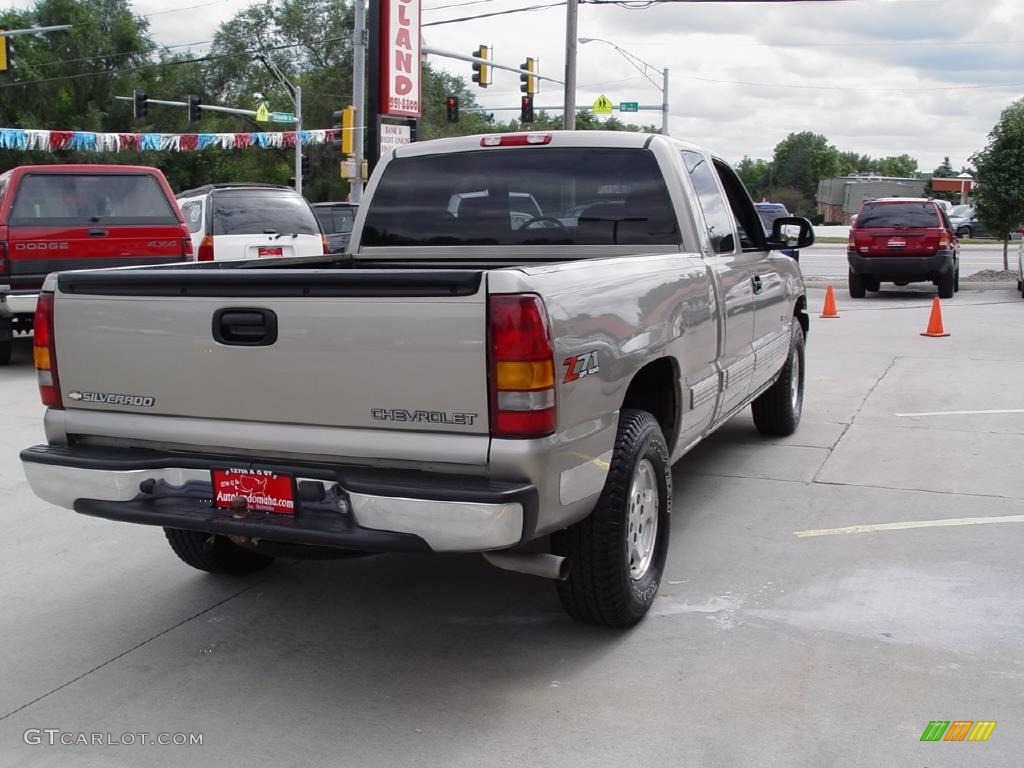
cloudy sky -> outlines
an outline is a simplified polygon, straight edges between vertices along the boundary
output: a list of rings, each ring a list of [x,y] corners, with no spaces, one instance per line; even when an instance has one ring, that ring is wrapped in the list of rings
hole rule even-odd
[[[922,170],[931,170],[948,154],[957,170],[983,143],[1002,109],[1024,94],[1024,0],[808,0],[804,2],[661,3],[625,2],[635,7],[580,5],[579,36],[606,39],[653,65],[652,77],[660,83],[660,68],[670,68],[670,133],[712,148],[734,162],[745,156],[770,157],[773,147],[790,132],[807,130],[824,134],[837,148],[879,156],[907,153],[919,160]],[[491,44],[498,62],[517,66],[527,56],[540,57],[542,73],[562,80],[565,63],[565,7],[425,27],[425,40],[433,48],[468,53],[480,43]],[[590,104],[603,93],[615,104],[621,101],[660,102],[660,92],[608,43],[593,42],[579,47],[578,104]],[[136,0],[134,7],[149,18],[154,39],[164,44],[200,43],[211,38],[216,27],[252,0]],[[423,0],[423,23],[550,3],[554,0]],[[477,93],[481,105],[494,107],[519,105],[518,74],[495,71],[493,86]],[[562,104],[560,85],[542,82],[537,106]],[[469,79],[470,64],[431,56],[431,63]],[[661,124],[658,112],[634,114],[637,122]],[[30,5],[30,0],[14,0],[14,6]]]

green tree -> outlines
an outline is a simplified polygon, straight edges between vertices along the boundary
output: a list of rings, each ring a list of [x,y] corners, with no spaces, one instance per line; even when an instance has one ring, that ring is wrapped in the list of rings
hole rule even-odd
[[[936,190],[933,185],[932,180],[936,178],[950,178],[955,177],[956,173],[951,164],[948,156],[945,156],[943,162],[937,167],[933,171],[925,187],[925,196],[957,203],[958,198],[956,192],[942,191]]]
[[[905,153],[900,155],[887,157],[883,158],[878,161],[878,170],[880,175],[903,178],[913,177],[917,173],[918,167],[918,161]]]
[[[772,162],[762,159],[753,159],[748,156],[744,156],[740,163],[736,166],[736,170],[752,198],[756,200],[765,197],[771,186],[772,178]]]
[[[1009,233],[1024,220],[1024,149],[1024,98],[1013,103],[1002,112],[1000,119],[989,134],[986,147],[972,156],[971,161],[976,168],[975,177],[977,185],[974,195],[974,203],[977,216],[992,232],[998,234],[1003,241],[1003,268],[1008,270],[1008,249]]]
[[[839,151],[830,144],[825,136],[808,132],[792,133],[775,147],[773,163],[774,184],[781,187],[791,187],[798,190],[806,201],[798,212],[802,215],[813,215],[818,183],[822,179],[837,175],[839,168]]]

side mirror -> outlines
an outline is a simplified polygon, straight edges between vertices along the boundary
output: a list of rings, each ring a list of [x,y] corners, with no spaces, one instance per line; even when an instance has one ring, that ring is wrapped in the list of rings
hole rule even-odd
[[[773,221],[771,234],[768,238],[768,246],[771,250],[794,249],[805,248],[814,244],[815,238],[813,227],[808,219],[801,217],[779,217]]]

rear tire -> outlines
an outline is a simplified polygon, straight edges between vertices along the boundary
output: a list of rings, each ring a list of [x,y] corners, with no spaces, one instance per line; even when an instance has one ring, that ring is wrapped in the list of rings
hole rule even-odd
[[[657,421],[648,411],[622,409],[612,462],[600,497],[594,510],[587,518],[552,536],[552,552],[570,560],[569,578],[557,584],[558,595],[565,611],[576,621],[616,628],[630,628],[642,619],[652,605],[659,587],[668,553],[672,487],[668,448]]]
[[[9,320],[0,320],[0,366],[7,365],[11,360],[13,344],[11,324]]]
[[[865,297],[866,287],[864,277],[852,271],[849,271],[848,285],[850,298],[860,299]]]
[[[954,273],[951,271],[941,275],[937,282],[938,294],[939,298],[944,299],[952,298],[955,292],[954,288],[955,280]]]
[[[183,562],[201,571],[218,574],[247,574],[268,567],[275,558],[244,549],[223,536],[201,532],[168,528],[164,528],[165,535],[173,551]]]
[[[786,362],[776,382],[752,402],[752,413],[755,426],[761,434],[771,436],[788,436],[795,432],[801,419],[804,394],[804,342],[803,329],[794,318],[790,352]]]

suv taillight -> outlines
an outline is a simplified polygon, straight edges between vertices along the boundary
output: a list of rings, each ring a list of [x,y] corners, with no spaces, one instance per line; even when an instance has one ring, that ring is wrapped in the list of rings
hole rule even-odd
[[[502,438],[536,438],[552,434],[556,427],[555,380],[552,342],[544,306],[539,296],[532,294],[497,294],[491,296],[488,303],[490,426],[492,436]]]
[[[7,242],[0,240],[0,282],[4,282],[8,272],[8,249]]]
[[[43,404],[51,408],[63,409],[58,375],[53,323],[54,305],[54,294],[50,292],[41,292],[38,296],[33,326],[34,336],[34,359],[40,395]]]
[[[210,235],[206,235],[202,240],[199,247],[197,255],[197,261],[214,261],[214,246],[213,237]]]
[[[328,240],[326,236],[322,234],[321,237],[323,254],[326,255],[330,254],[330,248]]]

